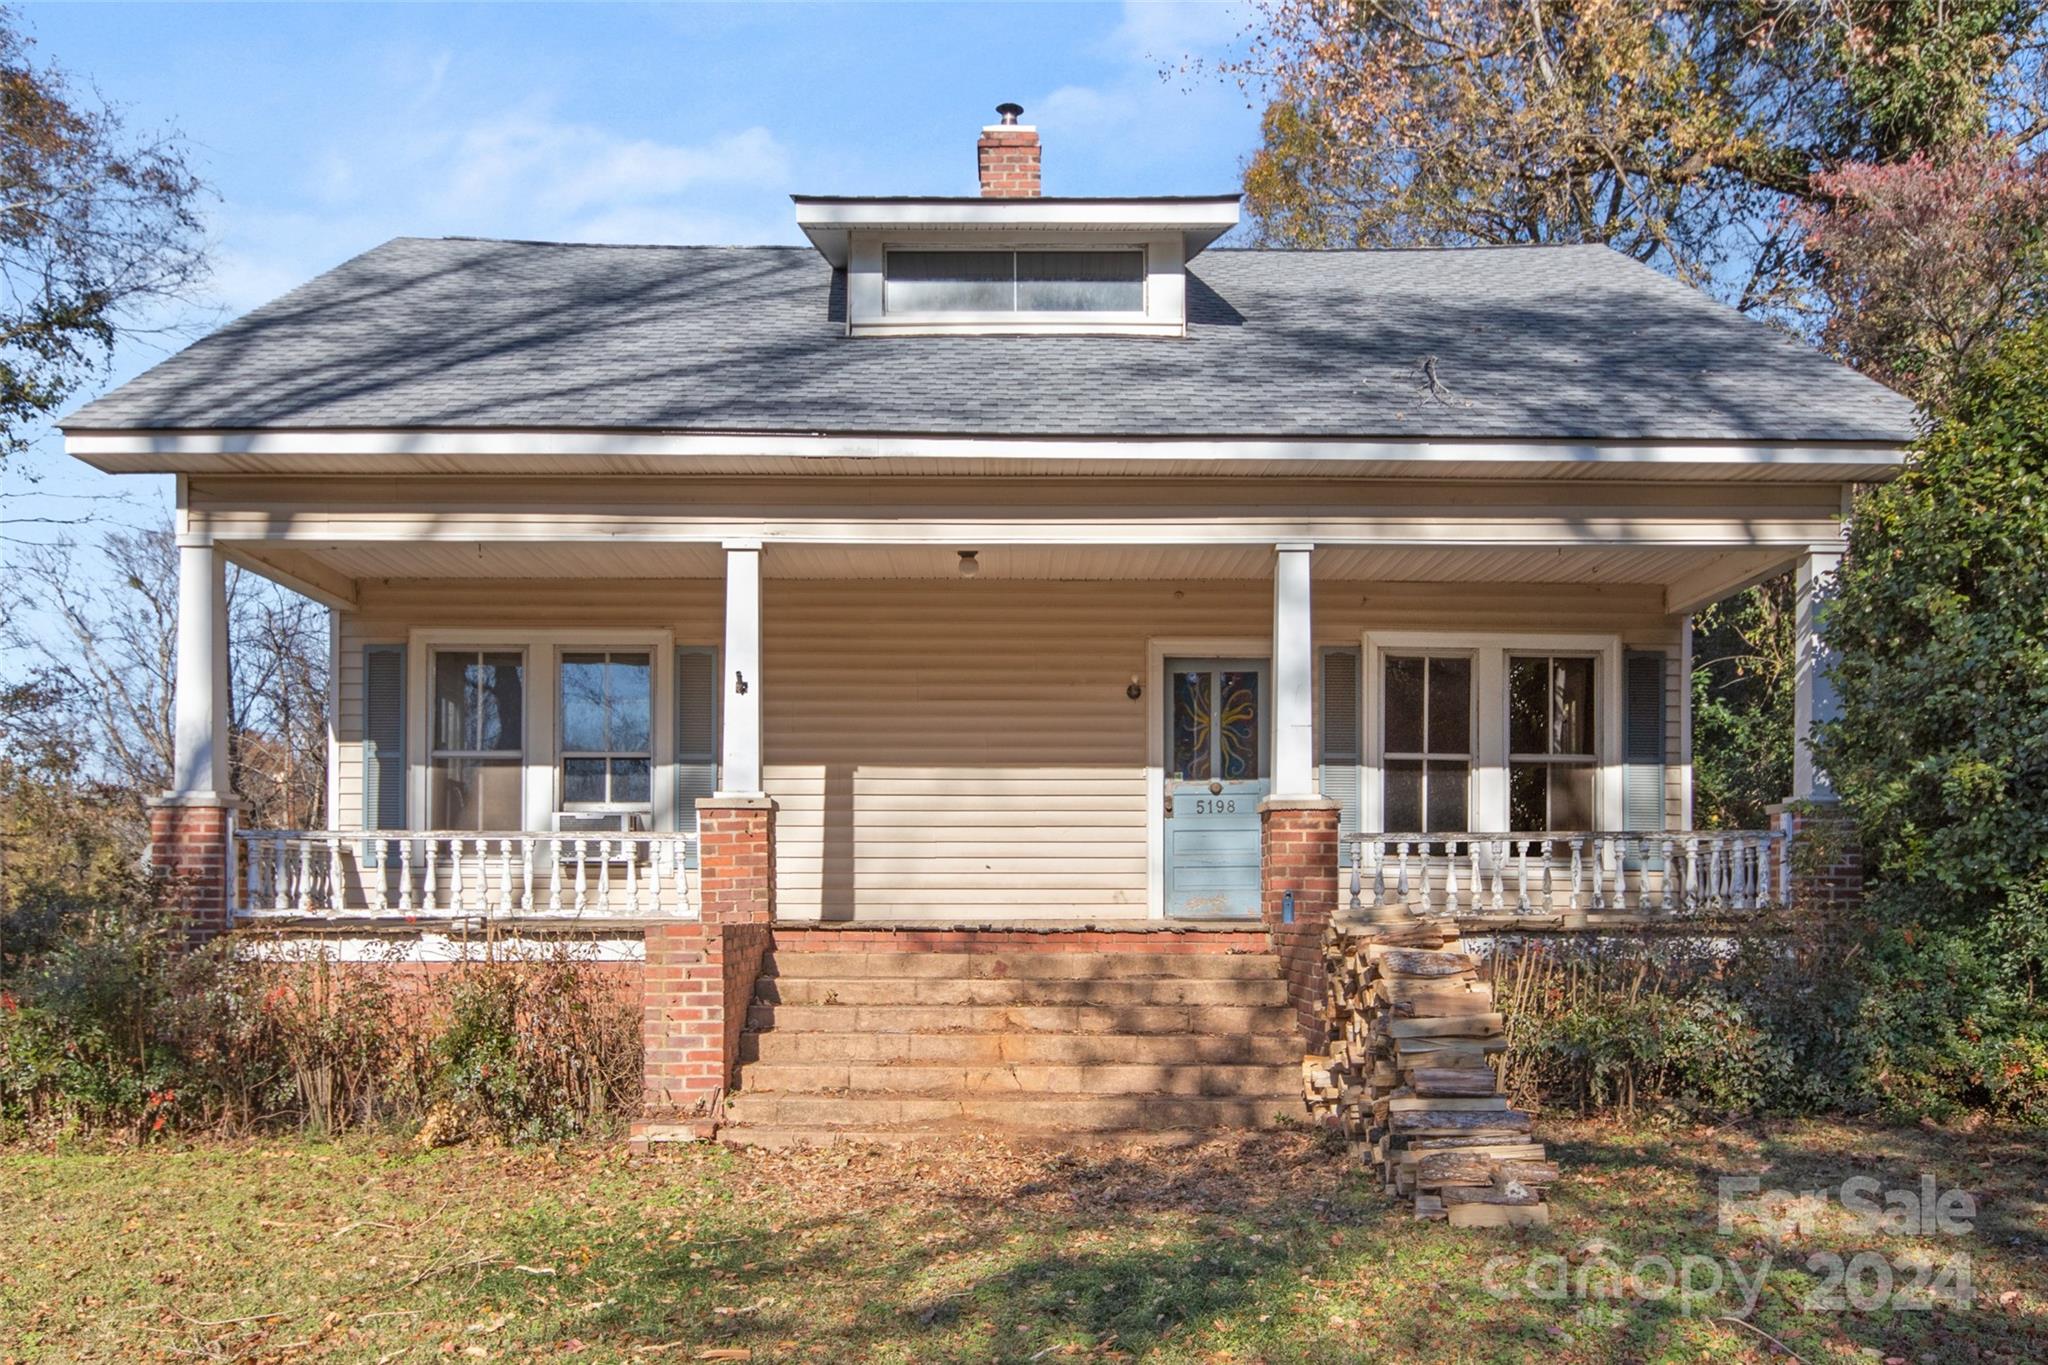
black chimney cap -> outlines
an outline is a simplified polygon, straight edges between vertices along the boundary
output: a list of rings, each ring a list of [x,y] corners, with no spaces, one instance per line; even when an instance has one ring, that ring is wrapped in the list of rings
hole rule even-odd
[[[1016,125],[1024,111],[1022,106],[1013,102],[1005,102],[997,106],[996,111],[1000,118],[1001,123],[1005,125]]]

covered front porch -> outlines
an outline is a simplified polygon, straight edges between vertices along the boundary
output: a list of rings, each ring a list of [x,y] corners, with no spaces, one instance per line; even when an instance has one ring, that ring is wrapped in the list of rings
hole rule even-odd
[[[330,822],[322,831],[237,830],[223,896],[234,921],[692,920],[703,913],[707,871],[698,810],[742,809],[764,831],[765,899],[779,922],[1098,924],[1285,918],[1301,910],[1274,855],[1274,812],[1335,881],[1339,906],[1568,924],[1752,913],[1790,898],[1788,828],[1700,832],[1690,818],[1689,613],[1735,588],[1795,565],[1810,596],[1833,566],[1834,488],[1759,485],[1737,511],[1686,486],[1456,487],[1381,486],[1379,506],[1305,482],[1284,505],[1226,515],[1220,490],[1180,486],[1138,516],[1126,488],[1028,487],[1034,502],[935,510],[923,489],[921,521],[864,487],[823,525],[785,505],[707,513],[700,485],[693,534],[568,536],[563,517],[453,511],[393,528],[360,487],[321,511],[257,514],[244,481],[195,482],[187,519],[181,681],[219,668],[219,581],[229,559],[318,595],[333,608]],[[215,745],[220,716],[207,686],[178,688],[181,753]],[[180,762],[186,803],[223,785]],[[1801,657],[1818,649],[1808,610]]]

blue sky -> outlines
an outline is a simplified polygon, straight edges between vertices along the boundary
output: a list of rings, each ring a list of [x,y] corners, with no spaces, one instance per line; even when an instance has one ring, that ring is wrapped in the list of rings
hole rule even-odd
[[[1046,191],[1069,194],[1205,193],[1236,189],[1241,160],[1256,146],[1257,114],[1236,86],[1207,77],[1161,78],[1161,68],[1227,50],[1245,26],[1245,10],[1227,3],[935,5],[26,5],[19,13],[44,58],[99,86],[138,129],[173,124],[189,138],[198,168],[219,196],[209,213],[216,269],[205,296],[174,321],[180,336],[122,348],[114,379],[134,374],[193,336],[392,236],[412,234],[651,242],[796,242],[789,193],[973,193],[975,133],[1004,99],[1022,103],[1043,137]],[[27,519],[77,510],[73,495],[115,488],[137,496],[105,515],[134,522],[165,496],[166,481],[101,478],[66,460],[49,436],[6,477],[7,535],[32,540],[56,533]]]

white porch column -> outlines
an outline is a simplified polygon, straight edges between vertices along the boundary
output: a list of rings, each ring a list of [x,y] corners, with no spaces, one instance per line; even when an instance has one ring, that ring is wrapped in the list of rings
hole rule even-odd
[[[1273,656],[1273,737],[1272,796],[1287,799],[1318,796],[1314,778],[1313,735],[1313,682],[1314,670],[1311,599],[1312,544],[1290,542],[1277,545],[1274,575]]]
[[[173,777],[170,798],[226,798],[231,794],[228,735],[228,642],[225,591],[225,562],[208,535],[179,535],[179,596],[175,660]]]
[[[1826,801],[1835,797],[1825,773],[1817,769],[1810,745],[1817,725],[1835,719],[1840,710],[1826,640],[1825,617],[1843,555],[1840,546],[1815,546],[1799,559],[1796,573],[1795,650],[1795,739],[1793,800]]]
[[[722,722],[723,733],[720,796],[758,796],[763,794],[760,665],[761,610],[761,543],[757,541],[727,541],[726,549],[726,595],[724,632]]]

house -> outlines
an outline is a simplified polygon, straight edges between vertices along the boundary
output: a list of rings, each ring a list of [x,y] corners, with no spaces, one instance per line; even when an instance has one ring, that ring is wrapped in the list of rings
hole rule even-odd
[[[1789,820],[1765,831],[1694,831],[1690,795],[1690,613],[1788,568],[1800,582],[1800,725],[1828,711],[1820,612],[1850,487],[1894,474],[1915,423],[1905,399],[1605,247],[1303,252],[1221,249],[1237,196],[1108,199],[1041,196],[1039,136],[1007,105],[978,140],[978,197],[795,197],[805,247],[674,248],[455,239],[390,241],[241,318],[68,418],[67,449],[101,471],[176,474],[182,562],[174,786],[154,811],[155,857],[182,881],[195,924],[575,926],[625,941],[646,965],[650,1137],[702,1131],[742,1063],[738,1115],[766,1134],[988,1120],[1057,1132],[1258,1121],[1300,1049],[1321,924],[1338,908],[1402,903],[1435,914],[1565,928],[1747,912],[1794,896]],[[223,571],[232,562],[306,592],[332,609],[331,819],[323,831],[236,830],[225,776]],[[1802,746],[1794,799],[1827,796]]]

